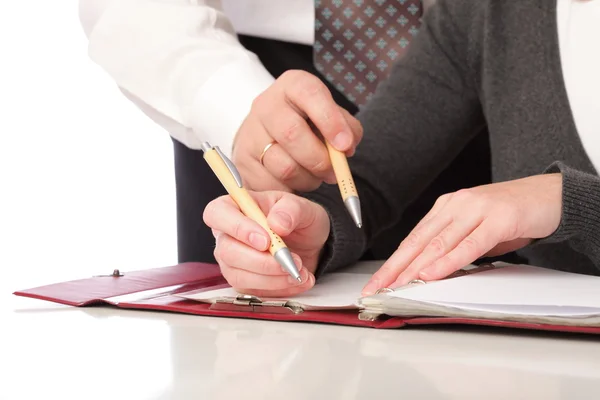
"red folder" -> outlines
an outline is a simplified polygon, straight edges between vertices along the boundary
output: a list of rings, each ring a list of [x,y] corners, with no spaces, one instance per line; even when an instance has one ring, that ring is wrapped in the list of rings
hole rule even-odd
[[[377,328],[396,328],[421,325],[448,324],[476,325],[565,332],[600,334],[600,327],[564,326],[479,319],[438,317],[413,317],[409,318],[389,317],[380,317],[376,319],[362,318],[358,310],[316,311],[304,311],[297,313],[285,307],[276,307],[245,301],[228,304],[223,303],[211,304],[183,299],[175,294],[200,289],[212,289],[228,286],[217,265],[197,263],[184,263],[175,266],[128,272],[116,270],[109,274],[17,291],[15,295],[39,299],[77,307],[83,307],[101,304],[127,309],[154,310],[199,315],[259,319],[266,320],[311,322]]]

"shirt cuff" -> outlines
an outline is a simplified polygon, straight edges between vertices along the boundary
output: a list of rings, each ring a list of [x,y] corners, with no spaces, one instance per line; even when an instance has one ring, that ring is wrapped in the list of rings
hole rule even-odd
[[[226,65],[213,74],[200,88],[194,98],[189,115],[193,136],[186,145],[192,148],[199,148],[202,141],[208,141],[214,146],[218,146],[230,158],[234,138],[240,126],[250,111],[253,100],[274,82],[274,78],[259,61],[257,57],[252,54],[246,58],[241,58],[237,61]]]

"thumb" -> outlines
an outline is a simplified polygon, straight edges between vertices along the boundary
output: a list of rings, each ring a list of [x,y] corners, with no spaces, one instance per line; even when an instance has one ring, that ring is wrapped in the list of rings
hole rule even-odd
[[[282,193],[281,197],[271,208],[267,217],[267,222],[272,229],[281,236],[286,236],[296,230],[301,230],[309,227],[315,222],[318,210],[318,206],[308,200],[293,194],[287,193]]]

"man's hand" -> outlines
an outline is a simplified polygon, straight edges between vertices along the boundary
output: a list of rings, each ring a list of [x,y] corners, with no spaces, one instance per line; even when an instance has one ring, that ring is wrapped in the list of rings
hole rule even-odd
[[[372,278],[363,290],[363,295],[373,294],[376,290],[385,287],[395,288],[406,284],[413,279],[421,279],[426,281],[441,279],[471,263],[481,257],[500,255],[520,248],[530,243],[532,239],[544,238],[552,234],[559,226],[562,208],[562,176],[558,174],[548,174],[472,188],[441,196],[430,211],[419,223],[400,245],[398,249]]]
[[[268,297],[284,297],[296,295],[310,289],[315,283],[314,275],[322,248],[329,235],[330,223],[327,213],[320,205],[290,193],[270,191],[272,192],[249,192],[266,215],[268,224],[284,241],[290,250],[300,273],[302,283],[288,275],[268,251],[270,244],[268,234],[260,225],[244,215],[230,196],[223,196],[209,203],[204,212],[204,221],[211,228],[216,239],[215,257],[220,266],[222,274],[233,288],[246,294]]]
[[[256,98],[249,114],[239,129],[234,142],[232,157],[246,184],[250,189],[258,191],[268,190],[297,191],[307,192],[316,189],[322,182],[335,183],[335,179],[327,150],[318,133],[335,148],[351,156],[362,137],[362,127],[356,119],[336,104],[326,86],[316,77],[304,71],[287,71],[273,85]],[[270,143],[274,143],[263,154],[263,152]]]

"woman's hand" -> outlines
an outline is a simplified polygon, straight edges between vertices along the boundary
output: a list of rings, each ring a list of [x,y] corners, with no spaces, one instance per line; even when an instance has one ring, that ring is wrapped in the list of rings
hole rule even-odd
[[[290,193],[274,192],[249,192],[265,214],[270,228],[282,238],[292,253],[295,262],[303,282],[299,282],[288,274],[268,251],[270,244],[268,234],[260,225],[244,215],[230,196],[223,196],[208,204],[204,213],[204,221],[211,228],[216,239],[215,257],[220,266],[222,274],[231,286],[242,293],[268,297],[284,297],[296,295],[310,289],[315,283],[314,275],[322,248],[329,235],[330,223],[327,213],[320,205]]]
[[[319,78],[303,71],[287,71],[255,100],[249,114],[237,132],[232,153],[232,159],[244,180],[246,186],[256,191],[274,190],[307,192],[318,188],[322,182],[336,183],[328,151],[317,132],[335,148],[349,156],[353,154],[357,145],[362,138],[362,128],[358,120],[336,104],[328,89]]]
[[[373,294],[377,289],[388,287],[392,288],[402,286],[414,279],[421,279],[426,281],[441,279],[482,257],[500,255],[525,246],[532,240],[549,236],[558,228],[561,219],[562,203],[562,174],[547,174],[511,181],[481,186],[452,193],[440,197],[430,211],[404,240],[396,251],[374,275],[363,290],[363,295]]]

